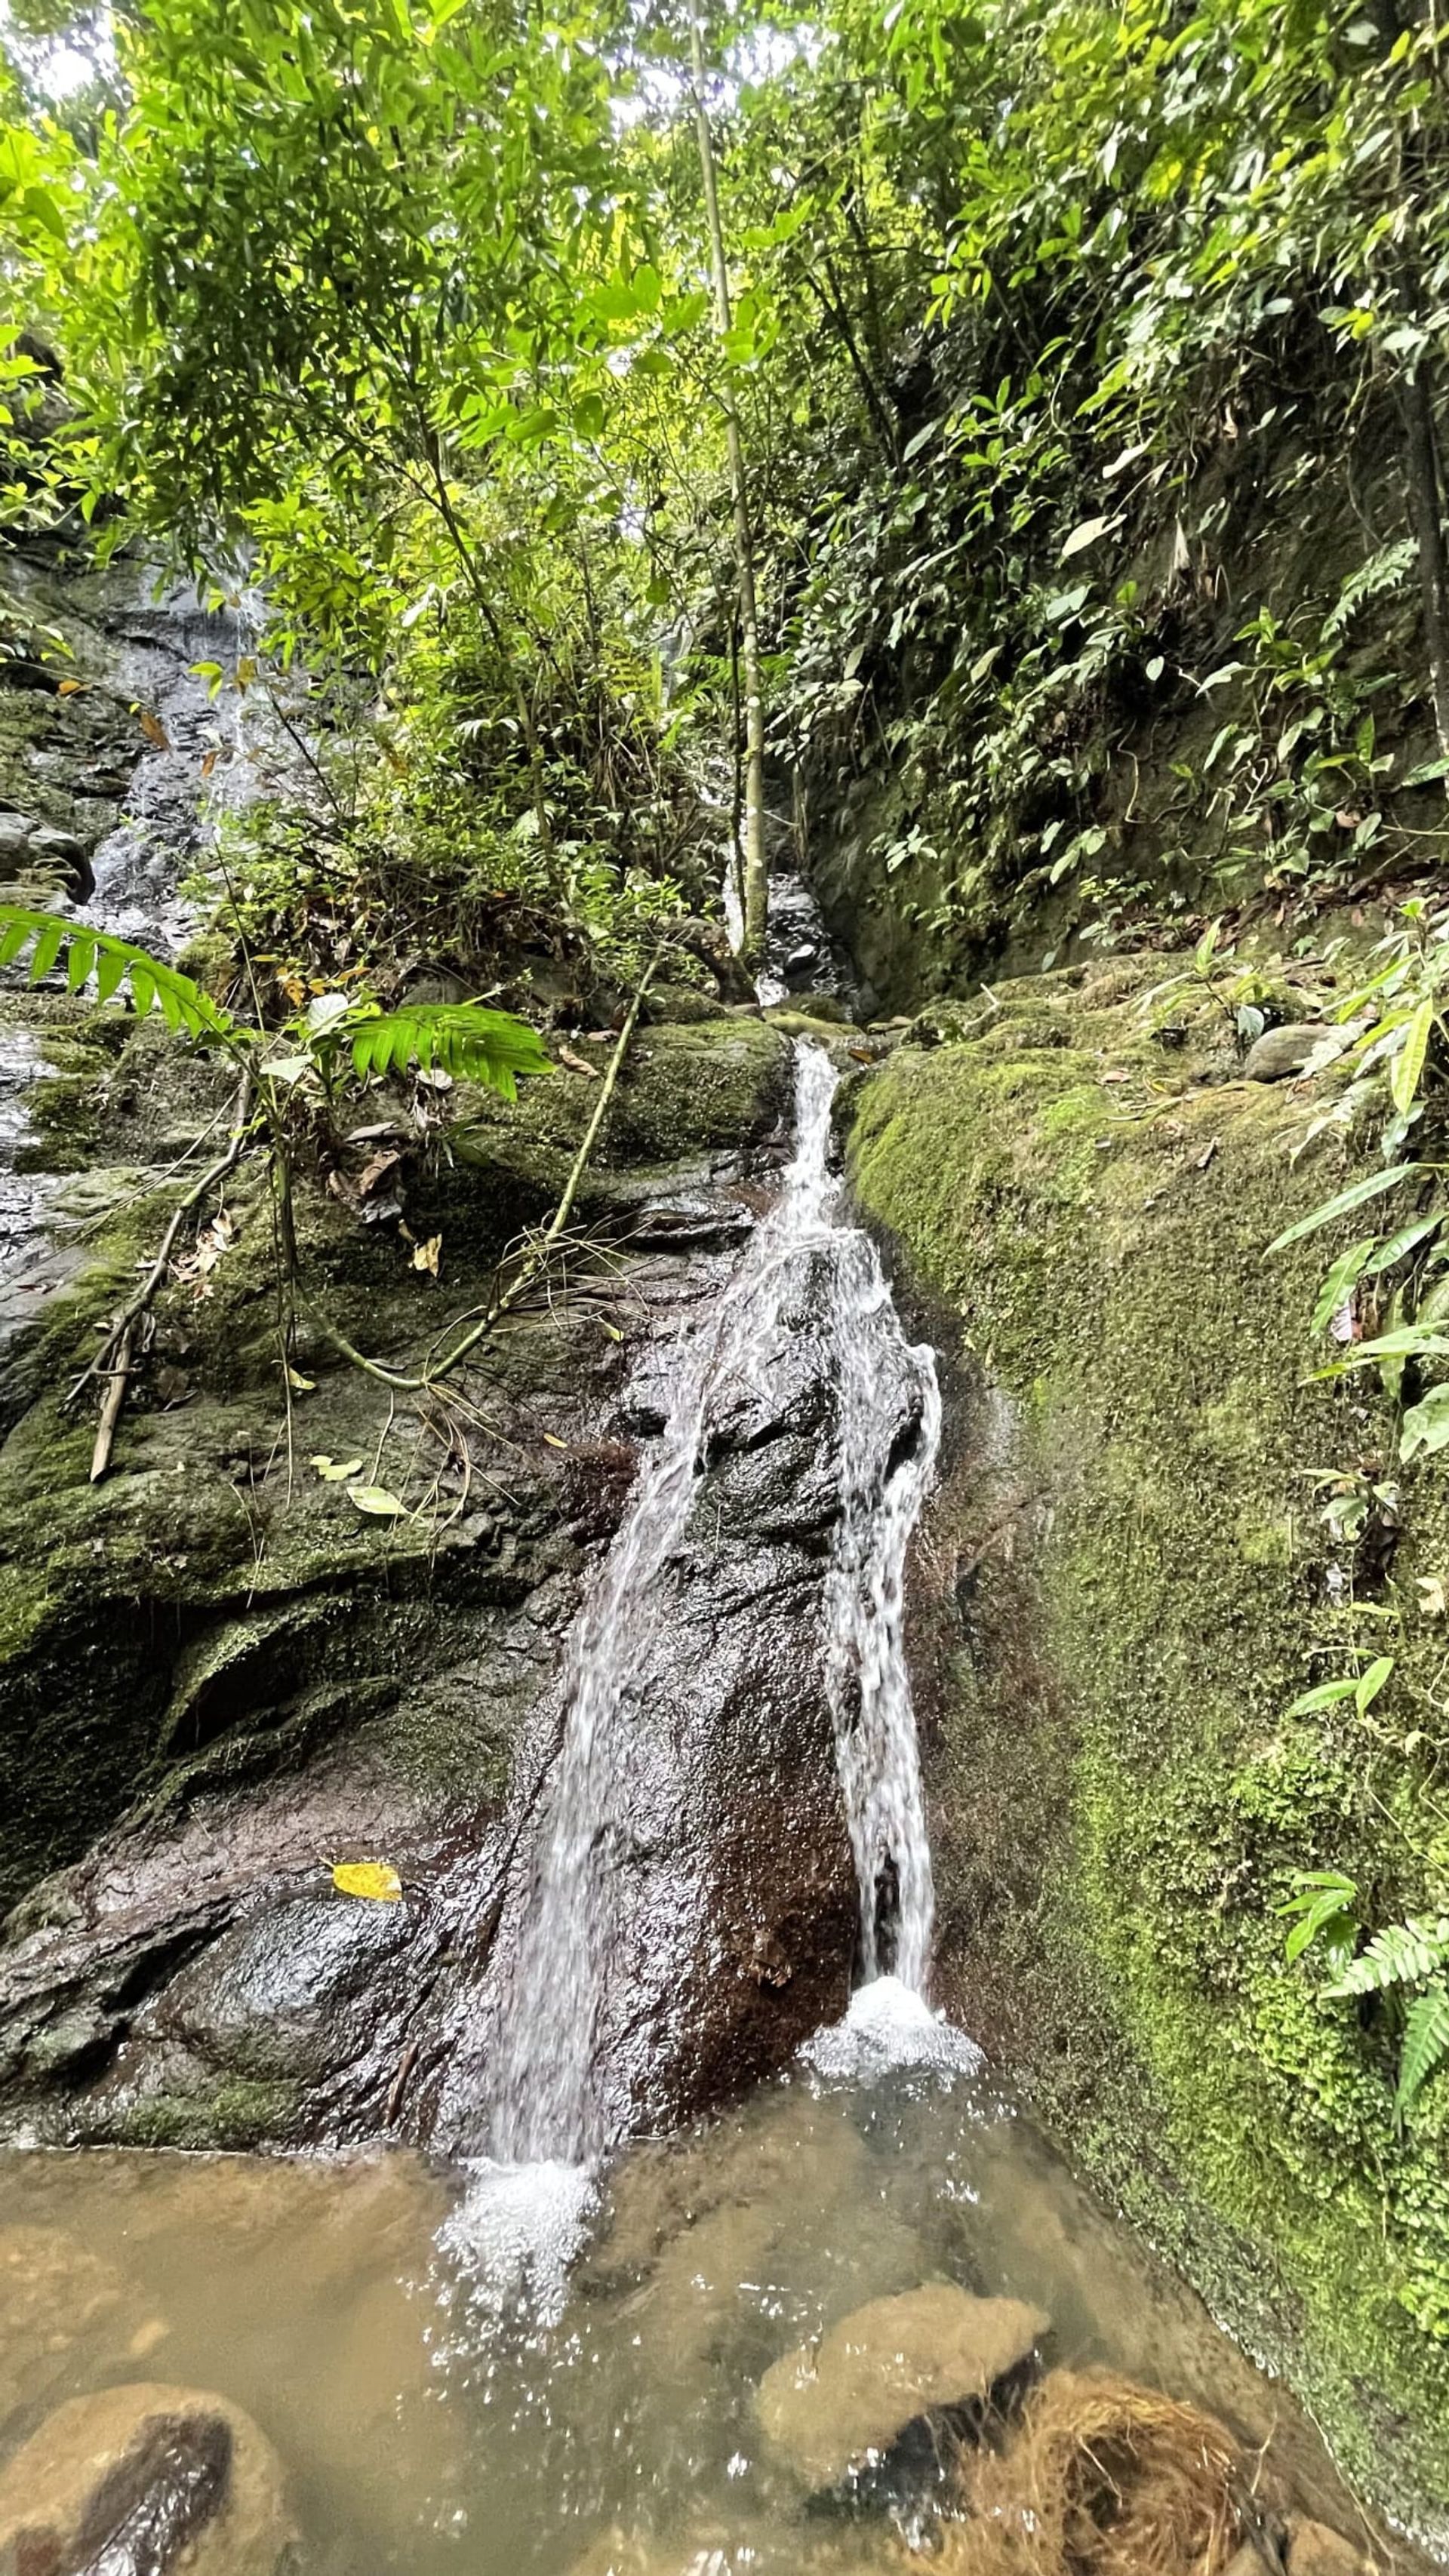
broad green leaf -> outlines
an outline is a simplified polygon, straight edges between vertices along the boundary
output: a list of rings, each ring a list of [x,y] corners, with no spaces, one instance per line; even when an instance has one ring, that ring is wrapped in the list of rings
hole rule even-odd
[[[1279,1234],[1267,1248],[1270,1253],[1282,1250],[1391,1189],[1425,1177],[1429,1167],[1421,1163],[1410,1163],[1374,1173],[1342,1192]]]
[[[388,1490],[375,1485],[349,1484],[347,1490],[349,1498],[359,1511],[368,1517],[391,1518],[405,1515],[406,1507],[400,1499]]]
[[[1437,1454],[1449,1444],[1449,1382],[1434,1387],[1417,1403],[1405,1410],[1400,1431],[1400,1460],[1409,1464],[1416,1456]]]
[[[1435,1002],[1427,995],[1418,1005],[1408,1023],[1402,1047],[1394,1059],[1390,1079],[1390,1089],[1395,1108],[1403,1116],[1412,1105],[1417,1094],[1437,1016]]]

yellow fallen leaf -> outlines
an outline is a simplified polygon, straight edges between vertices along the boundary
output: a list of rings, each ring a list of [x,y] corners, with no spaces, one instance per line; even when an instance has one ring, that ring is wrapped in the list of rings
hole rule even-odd
[[[316,1392],[316,1382],[308,1378],[288,1363],[286,1373],[289,1386],[296,1392]]]
[[[555,1434],[544,1433],[542,1437],[545,1444],[561,1451],[566,1451],[569,1443]]]
[[[335,1482],[344,1482],[356,1477],[361,1473],[364,1461],[358,1458],[337,1462],[327,1453],[320,1453],[312,1456],[309,1462],[324,1481]]]
[[[403,1515],[406,1508],[402,1501],[388,1490],[375,1486],[353,1484],[347,1487],[350,1500],[365,1515],[379,1517],[391,1517]]]
[[[402,1883],[396,1868],[380,1860],[332,1864],[331,1876],[335,1887],[345,1895],[377,1902],[396,1902],[402,1897]]]
[[[56,694],[60,697],[70,697],[82,692],[83,685],[79,680],[72,678],[65,678],[58,683]]]
[[[412,1265],[415,1270],[428,1273],[434,1277],[438,1277],[439,1259],[443,1237],[440,1233],[418,1244],[413,1252]]]

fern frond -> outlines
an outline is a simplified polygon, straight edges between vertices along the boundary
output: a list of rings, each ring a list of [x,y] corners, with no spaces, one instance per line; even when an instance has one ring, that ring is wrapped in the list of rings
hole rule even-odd
[[[169,1028],[203,1042],[229,1043],[236,1035],[236,1022],[206,996],[193,979],[150,955],[144,948],[87,924],[74,922],[55,913],[0,902],[0,967],[15,963],[30,949],[29,974],[32,984],[41,981],[64,957],[68,990],[78,994],[94,976],[98,1000],[109,1000],[126,981],[138,1016],[157,1007]]]
[[[1449,1964],[1449,1918],[1418,1917],[1380,1930],[1327,1993],[1338,1999],[1422,1983]]]
[[[1413,538],[1393,542],[1380,550],[1344,581],[1337,602],[1324,622],[1322,633],[1326,640],[1336,640],[1342,635],[1358,611],[1369,602],[1401,586],[1417,565],[1417,547]]]
[[[1429,2078],[1449,2056],[1449,1986],[1436,1982],[1414,2001],[1406,2015],[1394,2108],[1400,2117],[1411,2107]]]
[[[482,1083],[512,1102],[518,1079],[555,1070],[534,1028],[516,1016],[471,1003],[406,1004],[392,1012],[350,1016],[341,1026],[359,1077],[404,1070],[411,1065]]]

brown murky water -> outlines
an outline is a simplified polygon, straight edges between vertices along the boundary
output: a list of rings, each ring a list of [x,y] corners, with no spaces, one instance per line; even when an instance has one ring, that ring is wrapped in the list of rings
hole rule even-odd
[[[704,2131],[630,2154],[613,2169],[551,2323],[489,2290],[435,2242],[463,2186],[403,2155],[343,2163],[105,2153],[0,2157],[0,2418],[6,2451],[64,2397],[137,2377],[217,2390],[249,2410],[280,2453],[316,2576],[559,2576],[612,2563],[603,2536],[621,2531],[666,2554],[638,2562],[663,2576],[713,2548],[709,2576],[788,2576],[818,2561],[861,2569],[908,2565],[890,2525],[821,2525],[762,2451],[750,2397],[770,2361],[866,2300],[943,2275],[979,2292],[1011,2291],[1050,2311],[1052,2361],[1102,2361],[1211,2408],[1273,2456],[1321,2512],[1351,2531],[1354,2512],[1310,2426],[1216,2331],[1204,2311],[1080,2190],[1042,2141],[977,2079],[914,2072],[851,2085],[794,2075]]]

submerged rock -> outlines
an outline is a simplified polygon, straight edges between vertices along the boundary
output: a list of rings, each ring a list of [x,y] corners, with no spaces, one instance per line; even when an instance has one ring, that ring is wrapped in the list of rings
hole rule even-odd
[[[51,2415],[0,2475],[0,2576],[52,2576],[166,2576],[184,2564],[188,2576],[282,2576],[296,2566],[296,2531],[285,2501],[281,2469],[273,2451],[251,2419],[221,2396],[155,2384],[130,2384],[72,2400]]]
[[[947,2416],[986,2401],[994,2387],[1028,2359],[1051,2323],[1045,2313],[1018,2300],[979,2298],[950,2283],[939,2282],[864,2306],[828,2330],[819,2341],[785,2355],[768,2370],[756,2394],[756,2416],[773,2449],[811,2490],[833,2490],[873,2465],[917,2419]]]
[[[44,2397],[60,2381],[76,2346],[112,2342],[118,2359],[140,2314],[117,2270],[60,2230],[20,2223],[0,2229],[0,2424],[22,2403]]]
[[[1286,2576],[1371,2576],[1376,2563],[1340,2534],[1322,2523],[1296,2516],[1289,2521],[1285,2553]]]

